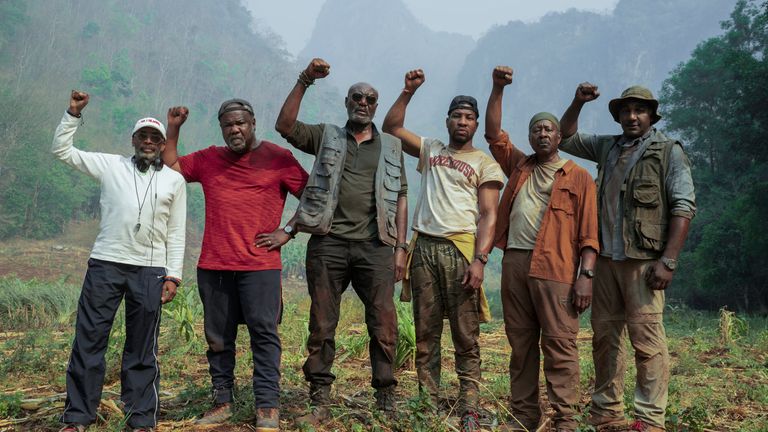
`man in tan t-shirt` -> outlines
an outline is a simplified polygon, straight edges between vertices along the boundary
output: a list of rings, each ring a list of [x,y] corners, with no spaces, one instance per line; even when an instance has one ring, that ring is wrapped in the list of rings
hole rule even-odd
[[[480,317],[479,310],[484,269],[492,243],[499,191],[503,184],[503,174],[498,164],[485,153],[474,147],[472,140],[478,125],[477,101],[471,96],[457,96],[451,102],[446,121],[449,137],[448,146],[436,139],[420,137],[403,127],[406,106],[425,78],[422,70],[412,70],[405,75],[405,87],[384,120],[383,130],[401,139],[404,152],[419,159],[417,169],[422,175],[421,190],[414,216],[413,227],[415,234],[411,243],[409,265],[417,343],[416,364],[420,390],[437,406],[440,381],[440,341],[444,317],[448,317],[455,351],[456,370],[460,384],[458,413],[462,416],[461,431],[479,431],[478,411],[478,383],[480,379],[480,355],[478,342]]]
[[[592,291],[592,280],[598,247],[596,193],[591,175],[573,162],[560,157],[558,149],[561,138],[559,120],[551,113],[537,113],[529,123],[529,142],[535,154],[527,156],[512,144],[507,133],[501,130],[501,107],[504,87],[512,82],[512,68],[499,66],[492,71],[493,87],[489,98],[486,116],[486,136],[493,156],[509,178],[500,202],[494,244],[503,250],[501,293],[507,337],[512,349],[510,361],[510,410],[514,417],[508,430],[536,430],[541,418],[539,395],[539,343],[543,353],[548,399],[555,413],[553,418],[556,431],[572,431],[578,426],[575,416],[579,411],[579,365],[576,339],[579,326],[578,314],[590,306]]]

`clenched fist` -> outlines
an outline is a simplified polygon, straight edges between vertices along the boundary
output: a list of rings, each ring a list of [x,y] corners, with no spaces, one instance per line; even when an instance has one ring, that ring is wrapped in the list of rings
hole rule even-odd
[[[410,71],[406,73],[404,83],[405,87],[404,88],[407,92],[414,93],[425,81],[425,75],[422,69],[416,69]]]
[[[172,127],[179,128],[185,122],[189,114],[188,108],[184,106],[177,106],[169,108],[167,115],[167,125],[170,129]]]
[[[89,102],[89,96],[87,93],[78,91],[76,90],[72,90],[70,100],[69,107],[69,111],[71,115],[79,116],[81,112]]]
[[[311,80],[320,79],[324,78],[329,75],[330,65],[324,60],[320,58],[314,58],[307,67],[304,71],[307,77]]]
[[[598,98],[600,94],[597,86],[588,82],[585,82],[578,85],[575,95],[573,99],[579,102],[584,103],[592,101]]]
[[[508,66],[498,66],[493,69],[492,75],[493,85],[496,86],[503,87],[512,83],[513,79],[513,69]]]

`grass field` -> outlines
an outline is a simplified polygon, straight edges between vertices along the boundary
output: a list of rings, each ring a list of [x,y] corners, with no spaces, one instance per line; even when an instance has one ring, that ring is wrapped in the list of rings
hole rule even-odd
[[[729,313],[703,313],[669,305],[665,318],[673,364],[667,430],[768,431],[768,318],[742,317]],[[64,377],[72,336],[72,323],[80,285],[65,281],[41,282],[22,280],[8,276],[0,278],[0,430],[56,431],[64,402]],[[362,307],[352,293],[346,293],[342,306],[342,318],[337,335],[338,352],[334,371],[338,377],[332,395],[337,405],[332,409],[333,419],[322,431],[455,431],[455,418],[430,416],[417,396],[416,377],[407,350],[409,343],[403,343],[404,364],[398,371],[398,418],[382,418],[372,407],[373,401]],[[210,407],[201,307],[195,288],[189,285],[164,311],[160,342],[162,379],[161,431],[194,431],[193,419]],[[281,412],[283,430],[298,430],[293,420],[305,413],[309,402],[301,368],[305,355],[309,301],[302,280],[288,280],[285,284],[285,314],[280,330],[283,342]],[[483,370],[481,397],[483,405],[482,422],[491,431],[495,425],[513,422],[506,409],[509,384],[506,372],[509,350],[498,313],[494,322],[483,325],[481,339]],[[124,335],[122,316],[119,312],[107,353],[108,366],[99,421],[90,431],[122,431],[125,422],[119,403],[119,361]],[[248,354],[247,332],[241,327],[238,349],[236,409],[232,424],[200,430],[248,431],[253,418],[250,389],[251,360]],[[585,315],[578,341],[581,357],[582,410],[586,416],[594,370],[591,360],[590,329]],[[453,357],[446,325],[443,354],[443,390],[449,404],[456,395],[457,383],[453,369]],[[634,370],[627,371],[625,390],[628,414],[631,410]],[[409,307],[399,308],[404,331],[408,331]],[[580,430],[591,430],[585,423]]]

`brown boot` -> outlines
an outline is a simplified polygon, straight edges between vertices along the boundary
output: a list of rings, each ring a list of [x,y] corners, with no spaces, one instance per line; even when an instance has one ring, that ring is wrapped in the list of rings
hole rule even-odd
[[[279,432],[279,408],[256,408],[256,419],[255,432]]]
[[[328,406],[331,405],[330,392],[330,386],[310,384],[310,401],[311,411],[307,414],[296,419],[296,424],[300,426],[303,425],[316,426],[330,418],[330,412]]]
[[[231,403],[223,403],[214,406],[211,410],[207,411],[202,417],[195,422],[195,424],[200,425],[207,425],[223,423],[227,421],[231,418],[232,414]]]
[[[388,414],[396,412],[395,391],[395,385],[387,387],[380,388],[375,391],[374,396],[376,400],[376,407],[378,410]]]
[[[635,420],[629,428],[628,431],[647,432],[663,432],[666,430],[660,427],[649,424],[642,420]]]
[[[627,421],[624,417],[612,417],[596,415],[590,415],[588,419],[588,423],[593,426],[597,432],[604,432],[625,431],[629,425]]]

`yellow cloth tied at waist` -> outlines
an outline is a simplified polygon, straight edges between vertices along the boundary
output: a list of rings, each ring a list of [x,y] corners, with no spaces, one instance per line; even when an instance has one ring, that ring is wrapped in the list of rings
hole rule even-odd
[[[474,260],[475,240],[475,235],[471,233],[462,233],[445,237],[454,243],[466,260],[470,263]],[[419,232],[415,232],[409,244],[406,260],[405,276],[402,282],[402,288],[400,296],[400,301],[405,302],[410,302],[412,298],[412,293],[410,285],[410,270],[413,252]],[[481,285],[479,292],[478,313],[480,322],[490,322],[491,316],[487,298],[484,291],[484,287]]]

